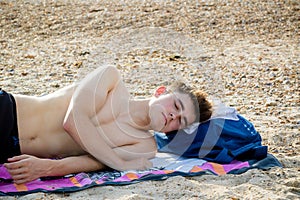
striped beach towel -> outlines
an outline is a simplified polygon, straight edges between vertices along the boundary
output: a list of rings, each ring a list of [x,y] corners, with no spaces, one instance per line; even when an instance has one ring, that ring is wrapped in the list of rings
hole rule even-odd
[[[209,174],[213,175],[236,174],[240,174],[245,172],[250,169],[256,168],[264,170],[277,166],[281,167],[280,163],[273,155],[269,154],[266,158],[259,160],[239,161],[235,160],[228,164],[220,164],[196,158],[187,158],[179,157],[175,155],[167,153],[158,153],[156,157],[152,160],[154,167],[148,170],[140,171],[101,171],[89,173],[84,173],[72,174],[62,177],[44,177],[25,184],[18,185],[13,183],[10,176],[5,167],[0,165],[0,196],[15,195],[23,195],[38,192],[43,192],[47,193],[52,192],[58,193],[73,192],[78,191],[97,186],[114,185],[124,185],[137,183],[142,181],[159,180],[163,180],[173,176],[197,176]]]

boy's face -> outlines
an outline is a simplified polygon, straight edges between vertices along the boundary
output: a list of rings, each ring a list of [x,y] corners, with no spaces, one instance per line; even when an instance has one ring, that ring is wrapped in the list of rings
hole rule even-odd
[[[174,130],[178,130],[186,127],[194,122],[196,118],[196,115],[194,110],[194,106],[192,101],[188,94],[180,93],[177,92],[169,94],[164,94],[150,101],[149,106],[150,106],[149,115],[151,122],[151,126],[154,131],[165,132],[169,132]]]

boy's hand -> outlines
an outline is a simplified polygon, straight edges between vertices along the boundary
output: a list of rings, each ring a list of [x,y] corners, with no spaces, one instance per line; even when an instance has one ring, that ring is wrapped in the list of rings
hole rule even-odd
[[[51,160],[47,159],[41,159],[34,156],[28,155],[19,155],[21,156],[17,156],[8,159],[8,163],[5,163],[4,165],[10,174],[12,178],[16,184],[20,184],[28,182],[39,178],[45,176],[47,176],[47,172],[48,170],[51,166],[50,164]]]

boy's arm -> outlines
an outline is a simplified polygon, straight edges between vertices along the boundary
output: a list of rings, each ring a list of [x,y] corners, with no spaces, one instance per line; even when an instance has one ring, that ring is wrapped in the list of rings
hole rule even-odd
[[[62,176],[75,173],[95,171],[103,169],[107,167],[101,163],[90,155],[74,156],[56,160],[38,158],[34,156],[28,155],[21,155],[8,159],[9,163],[4,164],[16,184],[20,184],[31,181],[37,179],[41,177],[54,176]],[[155,156],[156,148],[154,140],[150,140],[143,143],[139,143],[115,148],[113,150],[117,155],[123,159],[128,161],[136,159],[142,157],[146,159],[149,159]]]
[[[100,170],[106,167],[91,156],[87,155],[80,156],[68,157],[61,159],[55,160],[38,158],[34,156],[28,155],[23,154],[23,155],[13,157],[8,159],[8,163],[3,164],[7,169],[15,183],[19,184],[31,181],[37,179],[41,177],[58,176],[63,176],[69,174],[83,172],[88,172],[93,171]]]
[[[104,134],[100,124],[96,126],[93,123],[91,119],[102,107],[107,102],[107,96],[111,90],[113,90],[118,84],[120,80],[120,75],[116,68],[112,67],[108,67],[104,69],[99,68],[90,74],[84,79],[80,83],[75,91],[65,118],[64,127],[65,129],[78,144],[85,150],[99,161],[104,164],[110,167],[121,171],[131,169],[145,169],[151,167],[152,165],[149,161],[143,158],[138,158],[135,160],[126,161],[120,158],[104,140],[103,137]]]
[[[114,148],[114,150],[122,159],[127,160],[132,160],[143,157],[143,158],[148,159],[150,159],[154,157],[157,152],[157,147],[154,138],[150,138],[146,140],[145,141],[130,145],[126,145],[121,147],[118,147]]]

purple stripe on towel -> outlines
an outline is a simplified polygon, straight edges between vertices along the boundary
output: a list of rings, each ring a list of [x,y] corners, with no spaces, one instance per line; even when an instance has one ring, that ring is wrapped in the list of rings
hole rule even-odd
[[[229,164],[225,164],[223,165],[224,169],[226,172],[227,173],[235,169],[240,169],[246,167],[250,167],[249,163],[247,161],[245,162],[237,161],[235,160],[233,161]]]
[[[7,172],[6,168],[2,165],[0,165],[0,170],[1,178],[6,179],[11,179],[11,177],[9,173]]]

